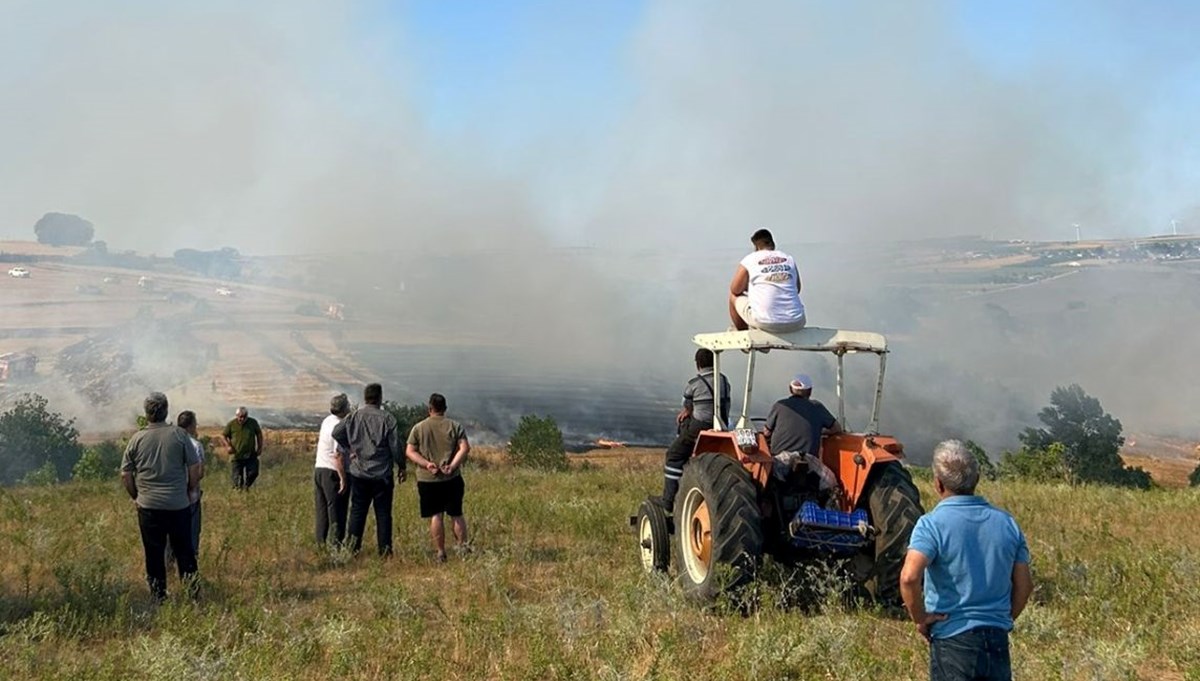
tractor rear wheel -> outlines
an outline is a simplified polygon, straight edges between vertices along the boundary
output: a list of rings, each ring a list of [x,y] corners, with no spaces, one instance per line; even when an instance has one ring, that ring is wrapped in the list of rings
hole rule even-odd
[[[642,502],[639,508],[637,519],[637,526],[640,556],[643,567],[647,573],[664,572],[669,568],[670,558],[669,529],[666,511],[661,504],[647,498]]]
[[[881,464],[882,470],[872,472],[874,480],[868,493],[867,507],[871,523],[878,532],[874,545],[874,561],[869,577],[868,584],[877,602],[886,607],[901,606],[899,580],[911,533],[918,519],[924,512],[920,502],[920,494],[914,483],[908,470],[899,462],[889,462]]]
[[[751,580],[761,558],[764,542],[761,513],[757,503],[757,487],[745,469],[731,457],[717,453],[704,453],[692,458],[684,468],[674,510],[677,544],[677,561],[680,582],[688,596],[705,603],[713,601],[722,592],[733,591]]]

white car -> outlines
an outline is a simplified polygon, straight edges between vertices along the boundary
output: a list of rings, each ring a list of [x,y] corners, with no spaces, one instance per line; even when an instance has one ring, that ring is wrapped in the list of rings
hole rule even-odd
[[[216,289],[216,293],[221,296],[228,297],[234,296],[234,291],[226,287],[221,287]]]
[[[29,270],[24,267],[19,266],[11,268],[8,272],[9,276],[16,278],[28,278],[31,276]]]

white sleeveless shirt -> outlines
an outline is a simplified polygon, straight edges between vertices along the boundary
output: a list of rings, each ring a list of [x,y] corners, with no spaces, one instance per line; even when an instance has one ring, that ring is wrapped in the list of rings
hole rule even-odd
[[[741,265],[749,272],[749,306],[757,322],[768,324],[784,324],[798,321],[805,316],[805,309],[797,290],[799,275],[794,259],[786,253],[776,250],[758,250],[741,259]]]

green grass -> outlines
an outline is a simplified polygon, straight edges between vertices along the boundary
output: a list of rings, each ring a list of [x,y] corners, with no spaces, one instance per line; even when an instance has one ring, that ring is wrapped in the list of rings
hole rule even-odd
[[[373,524],[369,524],[364,554],[349,560],[313,547],[311,470],[307,456],[266,469],[250,494],[233,494],[221,470],[206,481],[201,567],[205,595],[197,605],[176,597],[156,608],[147,596],[134,510],[116,481],[0,490],[0,678],[59,679],[686,679],[915,679],[927,676],[927,648],[910,625],[869,610],[843,608],[829,580],[769,564],[753,595],[758,607],[747,614],[731,608],[707,613],[687,604],[670,579],[642,574],[627,518],[643,495],[656,491],[658,462],[640,460],[627,467],[576,466],[563,474],[493,466],[467,468],[467,515],[476,551],[440,566],[432,561],[426,524],[419,520],[413,483],[402,485],[396,498],[396,557],[385,562],[374,556]],[[981,492],[1016,515],[1029,536],[1037,583],[1034,601],[1014,632],[1013,653],[1017,679],[1200,679],[1200,494],[1192,490],[1143,492],[986,482]],[[802,609],[786,605],[798,584],[827,584],[822,606]]]

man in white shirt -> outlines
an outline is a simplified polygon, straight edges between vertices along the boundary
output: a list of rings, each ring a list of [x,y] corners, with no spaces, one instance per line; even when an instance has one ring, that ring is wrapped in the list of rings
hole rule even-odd
[[[333,429],[351,412],[348,397],[343,393],[331,398],[330,413],[323,421],[318,435],[314,476],[315,492],[315,512],[316,518],[315,535],[317,543],[323,546],[330,540],[329,533],[331,521],[333,525],[333,545],[340,545],[345,537],[349,497],[342,450],[333,437]]]
[[[774,333],[785,333],[802,329],[806,323],[805,308],[800,298],[801,282],[795,260],[789,255],[776,249],[771,232],[761,228],[752,235],[751,240],[756,250],[741,260],[730,285],[729,310],[731,320],[736,330],[746,330],[751,327]]]

